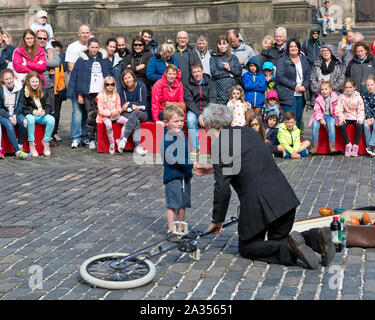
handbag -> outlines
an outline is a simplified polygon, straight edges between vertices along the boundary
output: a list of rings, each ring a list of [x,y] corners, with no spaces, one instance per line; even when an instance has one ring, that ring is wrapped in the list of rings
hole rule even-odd
[[[375,227],[373,226],[361,226],[347,225],[347,231],[348,235],[346,245],[348,247],[354,247],[371,248],[375,247]]]

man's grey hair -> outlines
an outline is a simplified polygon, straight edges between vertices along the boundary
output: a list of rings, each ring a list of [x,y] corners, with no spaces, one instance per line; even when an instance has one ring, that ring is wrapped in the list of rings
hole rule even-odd
[[[218,104],[210,103],[204,110],[202,116],[203,124],[208,125],[212,128],[216,129],[220,129],[231,124],[233,120],[233,113],[231,109],[227,106]]]
[[[276,27],[275,34],[278,32],[283,32],[284,35],[287,36],[287,32],[286,28],[282,27],[278,27],[277,29]]]
[[[355,41],[353,42],[357,42],[364,41],[364,37],[362,33],[358,32],[354,32],[352,38]]]

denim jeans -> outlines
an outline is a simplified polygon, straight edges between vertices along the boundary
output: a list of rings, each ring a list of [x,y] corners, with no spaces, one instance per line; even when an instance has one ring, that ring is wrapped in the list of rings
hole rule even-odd
[[[305,100],[303,96],[294,96],[293,101],[291,106],[283,105],[282,104],[282,108],[285,115],[285,112],[290,111],[294,113],[296,117],[296,124],[299,129],[301,125],[301,120],[302,118],[305,105]]]
[[[87,128],[86,127],[87,115],[84,106],[78,104],[78,97],[76,96],[71,100],[72,102],[72,110],[71,131],[71,135],[73,140],[83,141],[88,140]]]
[[[369,126],[366,120],[364,120],[363,124],[363,128],[365,137],[366,145],[369,146],[375,146],[375,121],[372,126]],[[370,127],[372,127],[372,133],[371,135]]]
[[[194,112],[189,111],[187,112],[186,123],[187,121],[188,134],[190,138],[190,140],[191,146],[193,151],[198,150],[200,148],[198,136],[198,118]]]
[[[322,31],[325,32],[326,32],[327,19],[325,18],[317,18],[317,22],[320,23],[321,21],[322,25]],[[329,24],[330,30],[335,30],[335,28],[334,24],[333,19],[329,19]]]
[[[322,118],[325,120],[328,133],[329,142],[334,142],[335,140],[335,119],[331,116],[326,115]],[[320,127],[321,125],[319,121],[315,120],[314,119],[312,126],[312,141],[314,142],[318,142],[319,132]]]
[[[54,130],[55,120],[53,116],[49,114],[45,114],[44,116],[36,116],[31,114],[27,114],[26,117],[28,125],[27,126],[28,138],[28,142],[34,142],[35,140],[35,125],[36,123],[46,125],[45,132],[43,140],[46,142],[49,142],[51,138],[53,130]]]
[[[15,128],[13,124],[10,119],[4,117],[0,117],[0,125],[2,125],[5,129],[7,133],[8,138],[12,146],[16,153],[19,149],[18,144],[19,144],[22,145],[26,134],[26,129],[24,126],[24,121],[25,117],[21,114],[20,113],[17,117],[17,123],[19,136],[18,138],[18,142],[17,144],[17,140],[15,132]],[[1,146],[1,138],[0,140],[0,148]]]

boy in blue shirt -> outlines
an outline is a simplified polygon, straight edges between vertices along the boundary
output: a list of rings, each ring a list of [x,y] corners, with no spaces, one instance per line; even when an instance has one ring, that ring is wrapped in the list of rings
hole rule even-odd
[[[163,114],[163,119],[165,127],[160,149],[164,167],[163,182],[165,186],[166,214],[168,229],[166,239],[173,242],[178,241],[179,237],[172,232],[175,219],[178,221],[184,221],[185,217],[185,208],[191,206],[191,188],[192,166],[190,159],[188,141],[183,132],[184,120],[184,111],[177,106],[172,105],[164,109]]]

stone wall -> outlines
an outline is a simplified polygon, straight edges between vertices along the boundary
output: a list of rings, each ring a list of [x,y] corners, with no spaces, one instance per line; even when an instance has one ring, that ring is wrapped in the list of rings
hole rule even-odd
[[[35,1],[31,0],[0,0],[0,4],[7,7],[0,15],[0,24],[5,29],[11,32],[17,44],[23,31],[30,23],[40,7],[47,11],[55,33],[55,37],[61,40],[65,46],[76,38],[76,33],[80,25],[85,24],[89,25],[101,42],[112,36],[124,35],[129,43],[134,35],[145,28],[150,28],[154,31],[155,37],[160,43],[167,39],[175,39],[177,31],[182,30],[189,32],[191,41],[194,42],[197,35],[202,33],[208,36],[210,47],[214,47],[217,36],[232,28],[238,28],[246,41],[258,51],[264,36],[268,34],[273,35],[275,26],[285,26],[291,36],[296,36],[302,39],[307,37],[311,19],[311,6],[305,1],[239,0],[194,0],[186,1],[172,0],[168,1],[148,0],[127,0],[122,2],[107,0],[98,1],[50,0]]]

